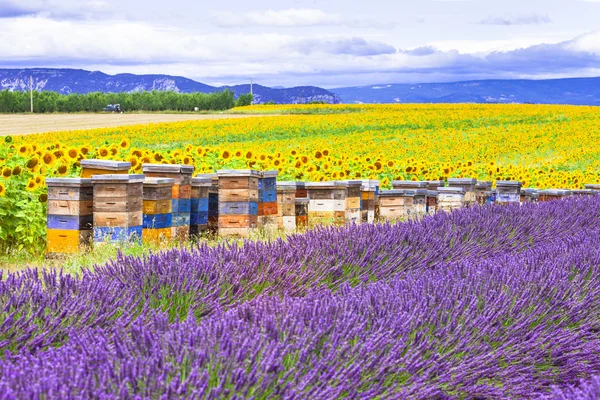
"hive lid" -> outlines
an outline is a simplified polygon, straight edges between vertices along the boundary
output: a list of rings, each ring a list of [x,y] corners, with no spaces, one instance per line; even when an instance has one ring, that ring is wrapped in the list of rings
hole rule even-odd
[[[296,198],[295,200],[295,204],[308,204],[310,203],[310,199],[308,198]]]
[[[477,181],[476,186],[475,184],[476,189],[489,189],[491,188],[493,183],[490,181]]]
[[[296,190],[297,187],[296,182],[292,181],[278,181],[276,184],[277,189],[286,190],[286,189],[291,190]]]
[[[528,195],[532,195],[538,193],[538,189],[534,188],[523,188],[522,190],[521,188],[521,193],[524,193]]]
[[[261,177],[261,172],[256,170],[218,170],[216,174],[220,177]]]
[[[411,197],[415,195],[416,191],[415,190],[407,189],[395,189],[391,190],[386,190],[380,191],[379,196],[382,197]]]
[[[445,185],[445,181],[441,180],[434,180],[432,181],[427,181],[428,183],[428,189],[437,191],[438,186],[439,187],[444,187]]]
[[[173,178],[151,177],[145,177],[144,180],[144,186],[165,186],[174,185],[175,181]]]
[[[427,190],[427,196],[430,197],[436,197],[437,195],[437,191],[433,190]]]
[[[596,190],[600,190],[600,184],[585,184],[585,188],[587,189]]]
[[[193,174],[195,168],[193,166],[182,164],[142,164],[143,172],[165,173],[178,174]]]
[[[45,181],[48,187],[54,186],[53,187],[92,187],[92,182],[90,178],[47,178]]]
[[[518,187],[518,188],[522,187],[522,182],[518,181],[496,181],[496,188],[501,187]]]
[[[547,190],[542,190],[537,193],[540,195],[558,196],[562,196],[562,197],[570,195],[570,191],[569,190],[559,189],[545,189]]]
[[[80,166],[83,168],[109,170],[119,171],[124,170],[129,170],[131,167],[131,162],[123,161],[106,160],[94,159],[84,159],[80,161]]]
[[[212,179],[217,177],[219,176],[215,173],[211,173],[209,174],[196,174],[195,177],[198,178],[203,178]]]
[[[449,186],[458,185],[476,185],[477,183],[477,179],[471,178],[449,178],[448,180],[448,184]]]
[[[363,185],[369,185],[378,186],[380,185],[380,181],[378,180],[363,180],[361,181]]]
[[[296,185],[297,189],[305,189],[306,185],[306,182],[304,182],[298,181],[300,182],[296,182]]]
[[[277,177],[279,172],[280,171],[274,170],[268,170],[266,171],[261,171],[263,179],[264,178],[270,178]]]
[[[415,181],[399,180],[395,180],[393,181],[392,182],[392,187],[398,187],[403,186],[401,187],[418,188],[427,188],[428,186],[428,182],[426,181]]]
[[[305,182],[303,186],[307,189],[309,189],[331,188],[331,189],[335,188],[335,182],[333,181],[325,181],[321,182]]]
[[[192,178],[192,180],[191,185],[195,187],[210,187],[212,184],[212,176],[200,177],[202,176],[197,176]]]
[[[597,190],[587,189],[576,189],[569,192],[574,195],[597,195],[598,193],[598,191]]]
[[[349,186],[361,186],[363,182],[362,180],[348,180],[346,181],[345,181],[348,185]]]
[[[442,193],[443,194],[464,194],[465,192],[463,188],[459,187],[438,187],[437,190],[438,194]]]
[[[91,178],[93,184],[100,183],[143,183],[146,175],[140,174],[113,174],[111,175],[93,175]]]
[[[334,181],[334,186],[341,188],[347,188],[348,186],[348,181]]]
[[[416,189],[415,191],[415,195],[418,196],[427,196],[428,192],[428,190],[426,189]]]

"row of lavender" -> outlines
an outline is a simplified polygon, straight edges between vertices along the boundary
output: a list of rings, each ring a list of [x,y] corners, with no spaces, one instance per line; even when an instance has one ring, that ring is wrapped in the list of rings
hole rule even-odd
[[[600,224],[600,197],[575,197],[550,203],[467,208],[404,223],[323,228],[282,240],[210,247],[203,244],[192,250],[173,250],[143,258],[122,257],[107,265],[83,273],[79,279],[52,271],[29,271],[5,274],[0,284],[0,398],[308,398],[533,398],[544,396],[567,399],[580,393],[571,386],[600,373]],[[592,382],[580,390],[590,398],[599,395]]]

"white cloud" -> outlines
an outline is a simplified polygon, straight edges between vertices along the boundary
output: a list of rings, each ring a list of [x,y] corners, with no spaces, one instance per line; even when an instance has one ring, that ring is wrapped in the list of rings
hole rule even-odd
[[[534,14],[536,13],[528,15],[520,15],[496,16],[490,16],[485,19],[480,21],[479,24],[486,25],[498,25],[502,26],[521,25],[533,25],[546,24],[551,22],[551,19],[546,15]]]

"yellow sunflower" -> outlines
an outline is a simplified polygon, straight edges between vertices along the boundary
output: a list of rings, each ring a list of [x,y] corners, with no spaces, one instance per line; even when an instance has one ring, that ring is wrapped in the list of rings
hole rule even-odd
[[[12,169],[9,167],[4,167],[2,171],[2,176],[6,177],[4,178],[9,178],[12,174]]]
[[[4,184],[2,183],[0,183],[0,197],[4,196],[6,192],[6,189]]]

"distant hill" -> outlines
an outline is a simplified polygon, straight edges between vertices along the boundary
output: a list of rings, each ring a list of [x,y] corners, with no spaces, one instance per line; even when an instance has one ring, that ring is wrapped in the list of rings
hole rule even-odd
[[[331,89],[331,91],[340,96],[343,103],[533,103],[556,104],[591,105],[600,106],[600,78],[571,78],[569,79],[539,80],[487,80],[446,83],[412,84],[389,84]]]
[[[237,96],[250,92],[250,85],[215,87],[182,77],[163,75],[146,75],[124,74],[110,75],[97,71],[90,71],[74,69],[58,69],[37,68],[33,69],[0,69],[0,90],[19,91],[29,91],[29,76],[33,77],[33,88],[38,91],[53,91],[64,94],[77,93],[83,94],[93,92],[129,92],[157,90],[162,91],[172,91],[185,93],[196,92],[208,93],[230,88]],[[254,84],[253,89],[255,97],[255,103],[265,103],[269,102],[298,104],[316,101],[324,101],[330,103],[340,103],[339,97],[329,91],[318,87],[310,86],[276,89]]]

